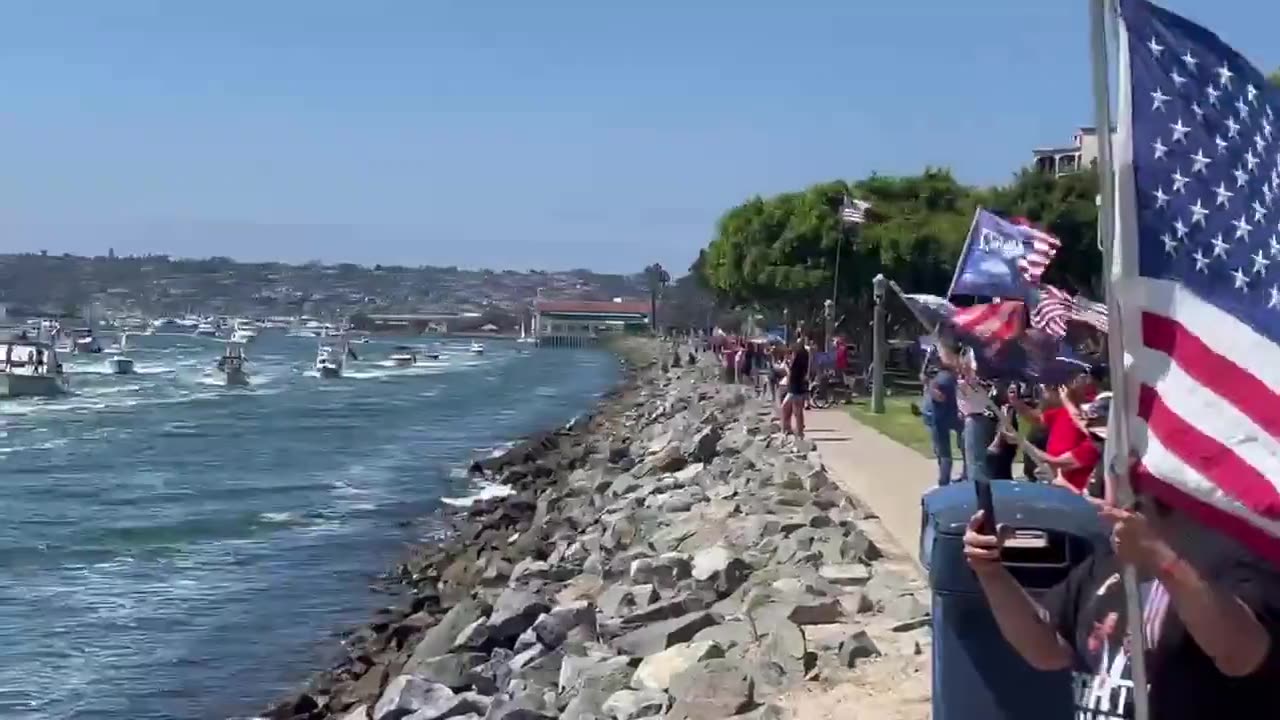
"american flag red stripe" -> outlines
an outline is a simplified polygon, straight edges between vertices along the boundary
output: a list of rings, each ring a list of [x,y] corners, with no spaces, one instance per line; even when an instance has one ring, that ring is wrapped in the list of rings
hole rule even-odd
[[[1143,292],[1131,321],[1139,327],[1141,344],[1133,349],[1129,371],[1137,380],[1138,393],[1134,416],[1135,447],[1144,448],[1135,485],[1141,492],[1149,492],[1248,542],[1254,549],[1280,562],[1280,413],[1280,348],[1237,319],[1171,281],[1142,278],[1136,281]]]
[[[1039,283],[1041,277],[1053,259],[1061,245],[1061,241],[1056,237],[1033,226],[1025,217],[1013,218],[1012,222],[1024,228],[1031,242],[1031,248],[1021,257],[1017,261],[1018,268],[1027,281],[1034,285]]]
[[[976,305],[957,309],[952,317],[952,321],[958,329],[983,340],[994,343],[1006,342],[1020,335],[1025,328],[1025,304],[1018,301],[999,301],[993,303]]]
[[[1070,294],[1050,285],[1042,285],[1040,289],[1040,300],[1031,312],[1031,321],[1033,326],[1044,330],[1055,337],[1064,337],[1067,330],[1067,324],[1072,315],[1072,302]]]

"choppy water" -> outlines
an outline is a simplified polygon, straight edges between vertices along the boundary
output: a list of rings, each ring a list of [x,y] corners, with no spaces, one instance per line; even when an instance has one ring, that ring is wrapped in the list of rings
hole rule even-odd
[[[253,712],[304,680],[334,649],[333,632],[369,618],[382,598],[369,592],[370,580],[393,563],[406,544],[440,529],[422,520],[440,507],[440,498],[460,498],[482,491],[457,471],[468,459],[525,433],[558,424],[587,409],[617,379],[617,360],[602,352],[532,349],[521,355],[514,342],[489,342],[485,356],[471,356],[460,341],[441,343],[442,359],[404,370],[387,366],[391,343],[356,345],[361,359],[342,380],[321,380],[311,372],[315,340],[263,336],[249,350],[252,389],[223,389],[208,372],[221,351],[217,341],[166,337],[130,339],[137,376],[106,375],[105,355],[70,361],[75,395],[53,401],[0,400],[0,718],[84,718],[90,720],[219,718]]]

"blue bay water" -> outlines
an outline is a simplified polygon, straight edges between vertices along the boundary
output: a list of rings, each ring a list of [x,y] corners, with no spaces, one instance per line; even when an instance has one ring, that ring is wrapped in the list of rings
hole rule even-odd
[[[249,347],[251,390],[221,388],[209,371],[222,350],[217,341],[159,336],[130,339],[139,374],[119,377],[106,374],[105,355],[71,360],[74,395],[56,400],[0,400],[0,718],[72,718],[92,720],[220,718],[251,713],[296,687],[333,655],[337,632],[367,619],[387,599],[368,588],[412,543],[438,536],[440,499],[466,497],[482,490],[458,471],[470,459],[518,436],[562,423],[589,408],[618,378],[618,360],[603,351],[527,349],[523,354],[513,342],[491,341],[484,356],[470,355],[462,341],[439,342],[440,360],[401,370],[384,361],[393,344],[378,342],[354,346],[361,357],[340,380],[320,380],[311,371],[316,341],[265,335]]]

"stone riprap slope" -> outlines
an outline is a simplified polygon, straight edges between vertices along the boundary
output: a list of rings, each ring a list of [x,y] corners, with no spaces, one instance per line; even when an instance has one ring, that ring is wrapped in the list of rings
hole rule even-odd
[[[398,574],[413,590],[409,607],[388,611],[346,639],[347,658],[300,694],[268,712],[270,718],[342,718],[346,720],[522,719],[773,718],[789,714],[775,699],[800,684],[838,681],[849,668],[880,656],[921,654],[929,642],[927,601],[917,577],[880,561],[881,551],[858,527],[869,514],[831,482],[809,443],[783,437],[767,404],[714,381],[712,367],[690,367],[635,382],[589,421],[528,442],[479,468],[516,490],[512,496],[476,505],[457,518],[457,533],[446,545],[420,551]]]

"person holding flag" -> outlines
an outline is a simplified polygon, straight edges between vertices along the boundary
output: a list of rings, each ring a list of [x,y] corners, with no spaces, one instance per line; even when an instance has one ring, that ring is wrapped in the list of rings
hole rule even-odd
[[[1008,529],[985,534],[979,512],[965,535],[966,554],[1006,640],[1035,668],[1075,671],[1075,717],[1180,720],[1266,716],[1280,706],[1280,510],[1280,393],[1280,286],[1266,280],[1266,267],[1280,247],[1271,228],[1280,228],[1280,97],[1258,70],[1208,30],[1145,0],[1118,0],[1121,89],[1116,159],[1112,163],[1110,133],[1100,132],[1101,228],[1109,271],[1108,331],[1112,379],[1107,455],[1125,460],[1108,465],[1121,502],[1128,502],[1130,476],[1140,494],[1131,508],[1103,505],[1101,513],[1112,529],[1110,547],[1098,550],[1037,602],[1022,589],[999,560]],[[1093,40],[1098,128],[1111,128],[1106,63],[1106,0],[1093,0]]]

